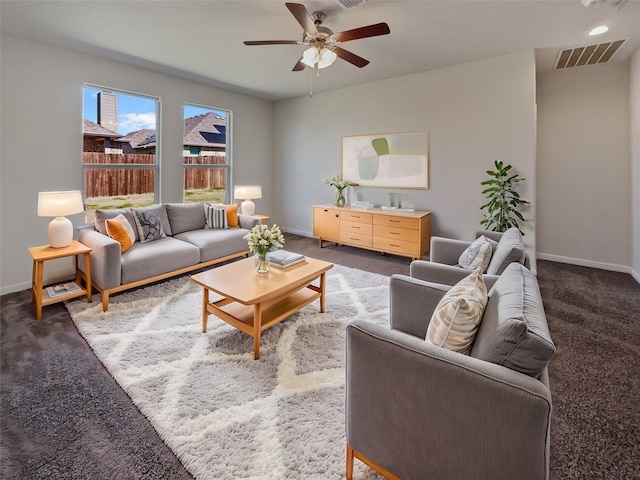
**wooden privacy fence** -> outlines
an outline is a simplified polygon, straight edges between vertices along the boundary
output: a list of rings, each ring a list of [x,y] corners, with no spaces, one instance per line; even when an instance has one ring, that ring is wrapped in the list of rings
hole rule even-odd
[[[86,197],[117,196],[150,193],[154,192],[154,179],[155,169],[151,168],[124,169],[116,167],[112,169],[86,169]],[[226,169],[212,168],[188,168],[185,172],[184,186],[185,190],[226,188]],[[156,160],[155,154],[112,154],[89,152],[83,152],[83,164],[155,165]],[[183,157],[184,165],[224,165],[227,158],[223,155],[195,157]]]

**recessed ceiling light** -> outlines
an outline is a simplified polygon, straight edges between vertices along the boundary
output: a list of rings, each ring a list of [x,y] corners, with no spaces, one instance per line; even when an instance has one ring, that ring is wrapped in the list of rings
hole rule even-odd
[[[607,32],[608,31],[608,27],[604,25],[600,25],[592,29],[589,33],[590,36],[594,36],[603,34]]]

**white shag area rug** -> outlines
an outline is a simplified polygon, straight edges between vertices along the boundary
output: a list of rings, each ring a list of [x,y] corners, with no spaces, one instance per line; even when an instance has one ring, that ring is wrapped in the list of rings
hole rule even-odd
[[[101,302],[72,301],[66,304],[74,323],[98,357],[190,473],[197,479],[343,479],[345,474],[344,390],[345,325],[358,318],[388,325],[389,277],[336,265],[327,274],[325,313],[320,313],[318,300],[262,334],[260,360],[253,361],[253,339],[213,316],[209,317],[207,334],[201,331],[202,290],[187,276],[110,297],[109,312],[102,312]],[[356,459],[354,479],[383,479]]]

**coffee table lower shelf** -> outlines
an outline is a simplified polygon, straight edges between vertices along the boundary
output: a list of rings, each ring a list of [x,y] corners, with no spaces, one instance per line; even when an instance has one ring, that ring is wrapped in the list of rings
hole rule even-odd
[[[324,312],[324,301],[322,289],[314,285],[306,285],[299,290],[290,294],[286,297],[251,305],[245,305],[229,298],[222,298],[216,301],[210,302],[208,289],[204,288],[203,303],[203,314],[202,331],[206,334],[208,315],[212,314],[241,331],[254,338],[254,359],[259,359],[261,332],[278,323],[317,299],[321,299],[320,312]]]

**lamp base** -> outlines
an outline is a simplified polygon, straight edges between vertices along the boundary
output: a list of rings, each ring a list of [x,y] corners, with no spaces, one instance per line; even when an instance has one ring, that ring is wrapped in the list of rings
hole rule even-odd
[[[255,212],[255,205],[253,201],[249,199],[245,200],[241,203],[241,213],[245,215],[253,215]]]
[[[65,217],[57,217],[50,222],[48,229],[48,238],[50,247],[55,248],[61,248],[69,246],[73,240],[73,226],[70,220]]]

